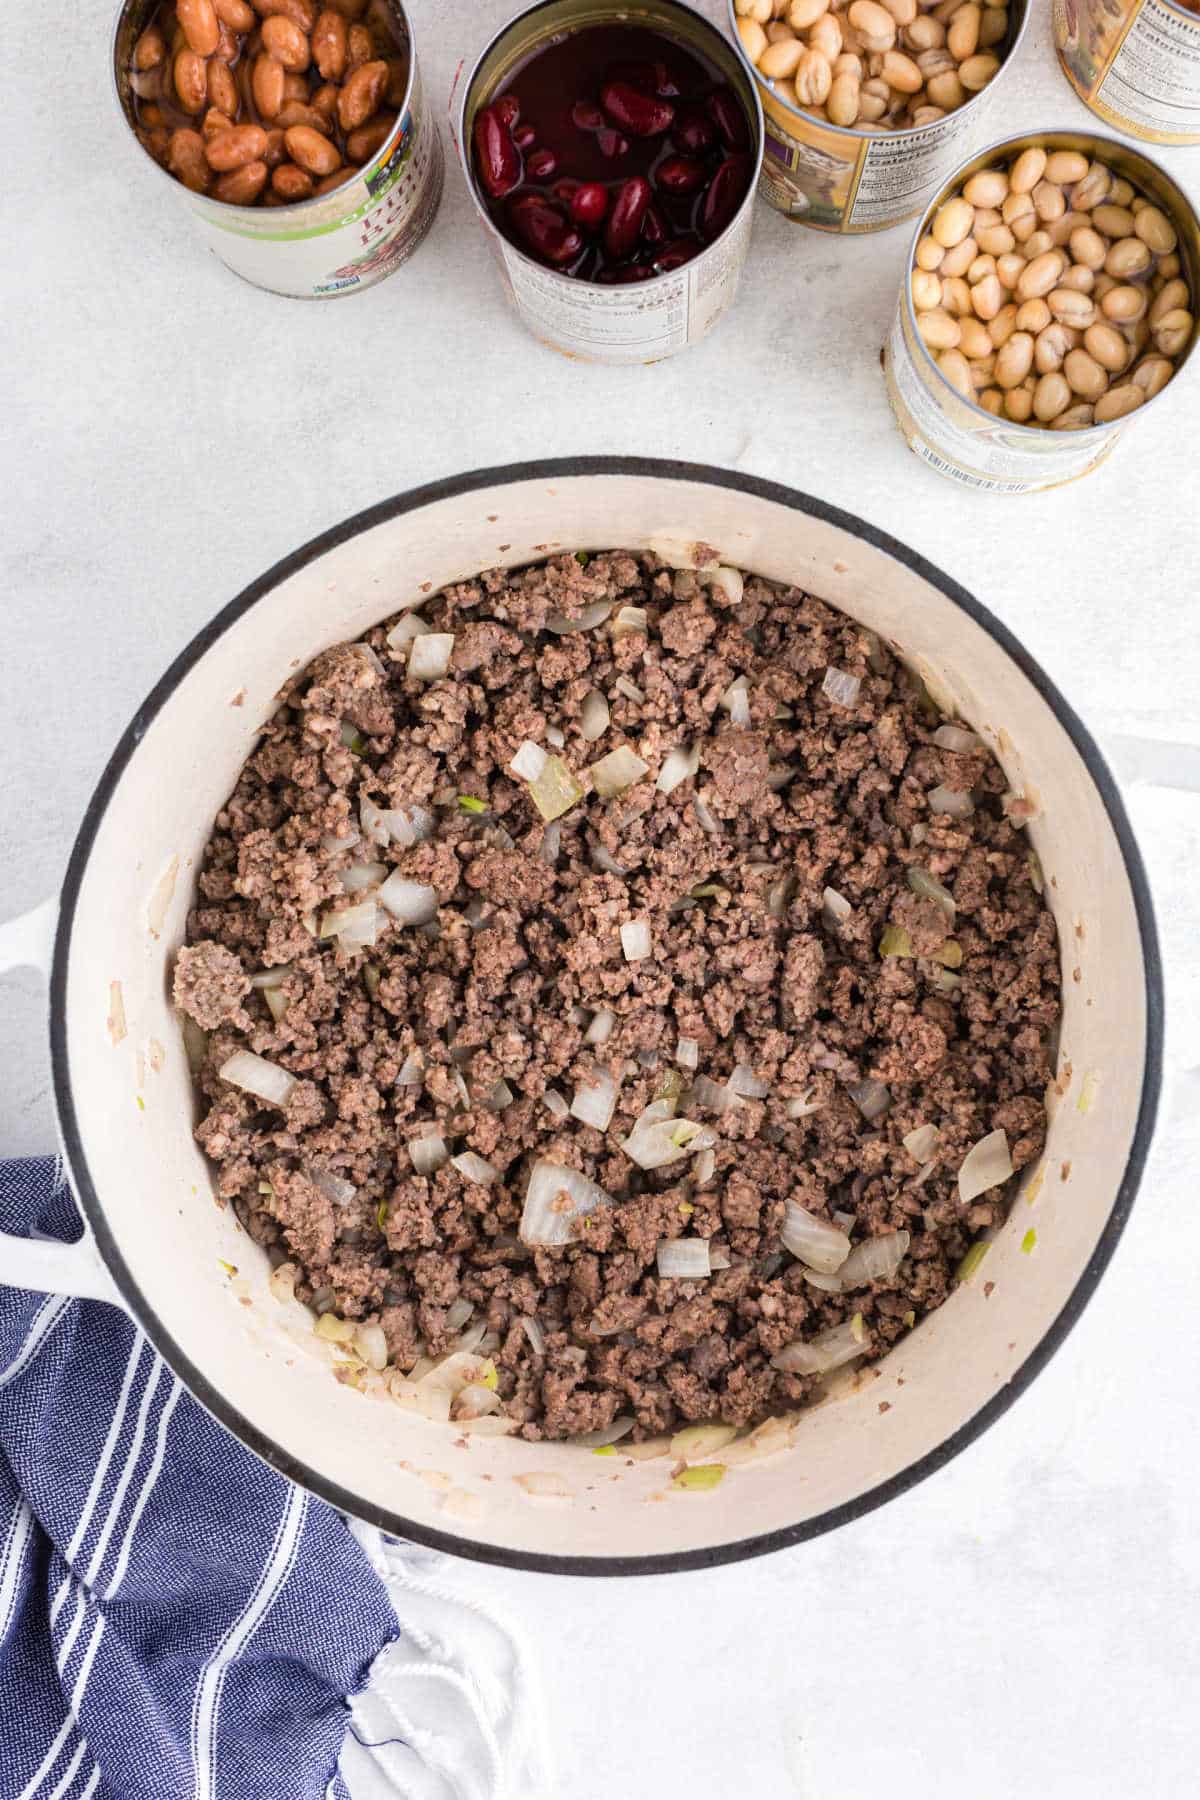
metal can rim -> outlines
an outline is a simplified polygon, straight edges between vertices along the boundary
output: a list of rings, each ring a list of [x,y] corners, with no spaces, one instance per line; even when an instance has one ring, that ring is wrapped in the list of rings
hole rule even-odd
[[[619,285],[580,280],[550,268],[536,260],[500,232],[482,200],[472,164],[470,139],[466,127],[467,102],[481,66],[499,42],[512,30],[533,14],[553,8],[559,0],[535,0],[513,16],[490,37],[461,81],[456,117],[460,158],[470,199],[485,228],[538,273],[572,290],[581,286],[600,293],[620,291]],[[757,125],[757,143],[751,178],[744,201],[723,232],[700,252],[700,256],[720,245],[754,204],[765,151],[765,120],[755,83],[748,83],[754,106],[752,122]],[[683,0],[657,0],[659,4],[690,17],[727,49],[736,50],[713,22]],[[638,284],[637,292],[652,292],[658,283],[676,279],[680,270],[669,270]],[[623,16],[630,10],[614,0],[613,16]]]
[[[749,60],[736,28],[737,15],[734,0],[727,0],[728,17],[731,23],[730,42],[749,75],[756,90],[761,86],[792,114],[812,128],[837,134],[859,143],[877,141],[892,142],[919,137],[944,125],[946,121],[967,114],[972,106],[989,95],[1010,64],[1014,62],[1028,26],[1032,8],[1031,0],[1023,0],[1021,19],[1008,54],[1001,63],[993,80],[952,112],[930,123],[886,132],[863,131],[853,127],[841,127],[828,120],[817,119],[772,87]]]
[[[939,385],[984,421],[996,425],[996,416],[963,395],[945,377],[917,328],[911,280],[916,250],[937,208],[983,164],[983,160],[1028,147],[1057,147],[1053,140],[1067,138],[1100,145],[1109,145],[1148,165],[1176,197],[1181,217],[1191,221],[1200,235],[1200,218],[1175,179],[1155,161],[1130,144],[1110,134],[1064,126],[1041,131],[1017,133],[981,147],[952,172],[921,215],[909,245],[902,284],[902,304],[919,352]],[[1171,379],[1150,399],[1132,413],[1102,424],[1082,427],[1070,436],[1084,440],[1123,428],[1134,416],[1141,416],[1170,389],[1191,357],[1200,336],[1198,325]],[[1006,432],[1018,433],[1037,443],[1054,434],[1045,426],[1029,426],[1005,419],[1000,421]]]
[[[416,44],[411,20],[404,0],[390,0],[401,15],[408,36],[409,52],[409,70],[403,101],[398,111],[396,126],[369,162],[350,172],[343,183],[326,194],[278,208],[292,221],[302,224],[306,215],[333,200],[356,179],[365,179],[368,173],[384,163],[402,134],[404,121],[410,110],[417,70]],[[192,193],[139,144],[138,149],[147,164],[157,171],[170,186],[193,201],[204,200],[230,219],[233,230],[240,221],[260,221],[265,210],[258,206],[243,206]],[[111,45],[112,95],[119,116],[128,136],[135,138],[121,95],[118,53],[121,25],[137,0],[118,0]],[[334,216],[328,221],[332,229],[339,222]],[[260,236],[257,231],[245,235]]]

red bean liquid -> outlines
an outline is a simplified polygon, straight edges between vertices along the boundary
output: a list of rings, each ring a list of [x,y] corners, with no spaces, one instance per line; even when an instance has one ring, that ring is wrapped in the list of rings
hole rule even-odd
[[[745,108],[716,68],[696,52],[647,27],[603,25],[568,34],[537,51],[474,121],[473,164],[487,209],[501,234],[534,259],[571,277],[606,284],[642,281],[681,267],[721,235],[738,213],[753,178],[753,130]]]

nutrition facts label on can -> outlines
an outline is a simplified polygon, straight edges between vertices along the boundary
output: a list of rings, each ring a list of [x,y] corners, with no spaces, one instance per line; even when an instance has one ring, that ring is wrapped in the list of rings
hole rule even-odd
[[[975,123],[954,112],[939,124],[916,131],[872,138],[866,149],[847,224],[851,230],[864,230],[909,218],[921,210],[931,190],[962,155],[958,147]]]
[[[1118,118],[1126,119],[1158,136],[1200,138],[1200,16],[1185,13],[1159,0],[1144,0],[1098,90],[1097,99]]]
[[[998,421],[974,423],[973,415],[947,385],[945,402],[931,392],[918,369],[904,331],[903,306],[897,311],[885,352],[888,393],[897,421],[910,448],[935,471],[979,492],[1021,494],[1061,485],[1086,473],[1106,457],[1118,435],[1115,431],[1097,440],[1091,433],[1083,443],[1074,433],[1021,432]],[[950,411],[957,406],[965,423],[956,422]]]

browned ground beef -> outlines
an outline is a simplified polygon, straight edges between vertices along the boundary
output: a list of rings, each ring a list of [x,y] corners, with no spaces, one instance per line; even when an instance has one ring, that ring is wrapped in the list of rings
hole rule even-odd
[[[424,619],[455,638],[450,676],[424,686],[377,627],[360,646],[331,649],[291,682],[215,825],[177,974],[176,1000],[213,1034],[199,1079],[207,1112],[197,1134],[248,1231],[275,1259],[299,1265],[298,1296],[352,1320],[380,1320],[397,1369],[448,1350],[459,1334],[446,1312],[464,1297],[489,1328],[504,1406],[528,1438],[574,1435],[632,1412],[639,1438],[704,1418],[745,1424],[812,1398],[816,1380],[771,1367],[781,1347],[861,1313],[866,1355],[877,1356],[945,1297],[969,1242],[1005,1215],[1003,1190],[963,1206],[955,1175],[972,1142],[1002,1127],[1018,1168],[1040,1152],[1060,982],[1054,923],[1038,895],[1022,830],[1004,811],[1005,777],[986,751],[935,747],[938,715],[923,690],[863,628],[804,593],[748,577],[742,600],[648,557],[618,552],[481,575],[429,600]],[[684,1093],[678,1110],[717,1132],[712,1175],[698,1182],[695,1158],[643,1172],[618,1147],[643,1109],[678,1078],[678,1037],[698,1041],[700,1073],[721,1084],[740,1063],[771,1084],[767,1099],[741,1099],[715,1114]],[[820,1216],[851,1215],[853,1241],[906,1228],[912,1244],[894,1279],[845,1294],[820,1290],[781,1248],[779,1230],[788,1197]],[[376,946],[352,951],[313,936],[314,915],[344,900],[342,873],[368,859],[437,890],[436,924],[402,928],[383,912]],[[613,1196],[566,1248],[529,1251],[517,1237],[530,1169],[541,1158],[575,1167]],[[545,746],[554,727],[587,793],[562,819],[558,861],[544,861],[544,822],[508,763],[525,739]],[[437,819],[433,837],[407,850],[358,842],[362,798],[385,808],[422,805]],[[249,1048],[299,1078],[284,1111],[263,1106],[216,1072],[237,1048]],[[498,1168],[500,1180],[481,1187],[447,1164],[429,1179],[415,1175],[405,1142],[435,1123],[454,1153],[473,1150]],[[547,1110],[548,1086],[569,1099],[600,1068],[622,1082],[607,1134]],[[658,1278],[656,1244],[679,1235],[704,1237],[729,1265],[698,1284]],[[612,622],[564,636],[546,622],[601,601],[647,608],[647,631],[614,637]],[[595,796],[585,769],[627,742],[651,772],[615,800]],[[700,772],[665,796],[654,781],[671,747],[699,743]],[[610,698],[611,726],[595,744],[581,737],[580,704],[594,687]],[[847,1089],[868,1076],[888,1083],[891,1109],[868,1124]],[[286,1011],[277,1023],[246,975],[283,964]],[[925,868],[954,894],[956,917],[910,890],[909,868]],[[634,916],[650,921],[653,955],[627,963],[618,927]],[[853,709],[831,703],[821,689],[828,665],[862,678]],[[921,1169],[901,1140],[924,1121],[942,1133],[932,1168]],[[966,819],[933,814],[926,795],[938,784],[976,797]],[[746,676],[752,721],[736,728],[719,701],[736,677]],[[601,1006],[617,1015],[607,1044],[585,1044],[586,1023]],[[879,955],[888,924],[908,930],[913,956]],[[358,1190],[342,1202],[313,1184],[313,1171],[339,1176]],[[822,913],[827,885],[853,909],[836,930]],[[936,959],[951,932],[963,955],[956,981]],[[425,1065],[422,1085],[396,1085],[414,1050]],[[535,1356],[520,1318],[540,1321],[546,1353]],[[808,1093],[821,1110],[792,1120],[786,1103]]]

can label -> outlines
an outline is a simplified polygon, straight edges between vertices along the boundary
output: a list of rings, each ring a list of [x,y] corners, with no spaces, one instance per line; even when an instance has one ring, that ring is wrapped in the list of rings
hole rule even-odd
[[[1053,0],[1054,41],[1068,79],[1092,110],[1121,130],[1148,141],[1169,144],[1200,144],[1200,17],[1164,0]]]
[[[611,286],[569,279],[537,265],[497,234],[494,239],[512,302],[527,330],[551,347],[580,360],[613,365],[651,363],[701,341],[734,300],[750,237],[753,192],[736,219],[713,245],[679,270],[644,283]]]
[[[230,209],[191,195],[189,200],[214,253],[235,272],[259,287],[293,297],[324,298],[364,288],[388,276],[417,248],[431,226],[441,198],[444,179],[444,155],[435,122],[424,108],[419,72],[414,61],[410,103],[391,138],[353,180],[324,200],[290,208],[244,210],[232,218]]]
[[[1106,458],[1120,434],[1120,427],[1073,432],[1031,431],[978,412],[942,381],[920,365],[923,352],[902,297],[885,348],[885,376],[891,407],[908,446],[933,470],[974,491],[1019,494],[1060,486],[1090,472]]]
[[[760,84],[766,129],[764,162],[758,188],[769,204],[793,220],[829,232],[862,233],[890,226],[920,215],[937,185],[946,179],[965,152],[965,140],[974,134],[987,89],[972,104],[916,131],[863,135],[806,119],[785,105]]]

